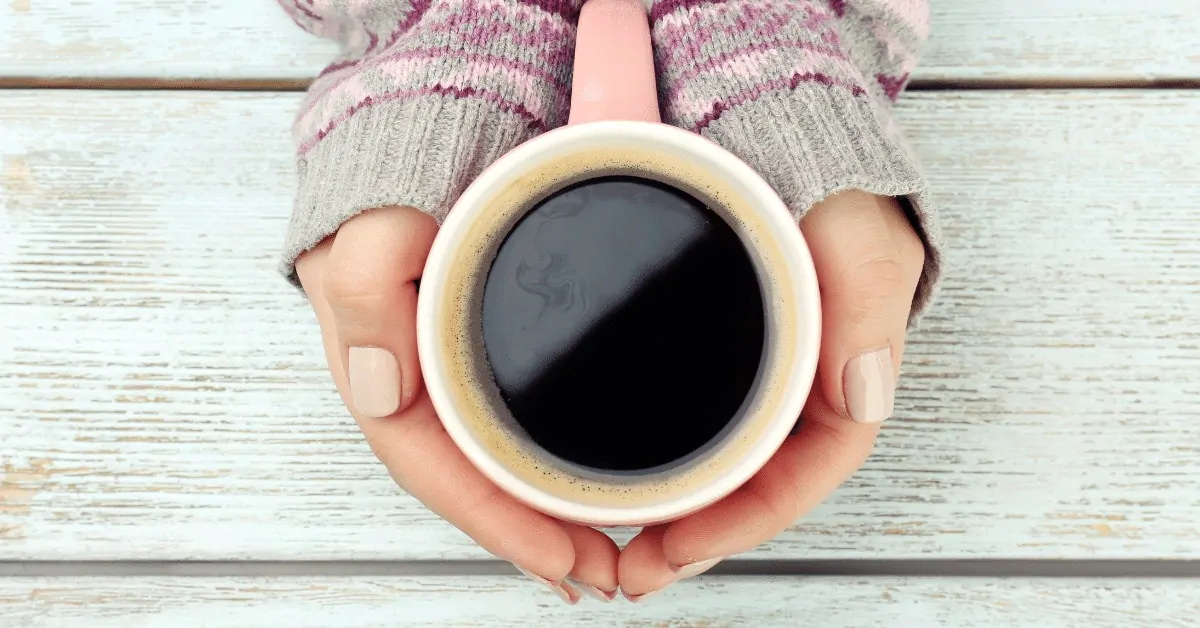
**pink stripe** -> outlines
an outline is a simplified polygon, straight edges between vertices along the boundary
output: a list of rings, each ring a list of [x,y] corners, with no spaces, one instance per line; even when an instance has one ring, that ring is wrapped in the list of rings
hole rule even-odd
[[[495,22],[480,6],[473,6],[458,13],[448,15],[441,21],[428,23],[427,28],[430,32],[450,34],[457,44],[475,45],[484,48],[493,48],[499,35],[506,35],[514,46],[531,48],[526,52],[539,53],[548,44],[563,44],[565,38],[573,37],[574,32],[573,25],[555,17],[533,10],[527,11],[522,8],[508,8],[503,11],[507,14],[504,22]],[[527,33],[520,32],[521,26],[531,31]]]
[[[387,43],[383,46],[382,50],[388,49],[423,16],[430,6],[432,0],[415,0],[410,10],[390,34]],[[345,69],[355,67],[368,60],[378,45],[378,36],[372,32],[368,32],[369,39],[368,46],[359,58],[334,63],[327,66],[316,76],[317,80]]]
[[[363,54],[363,57],[366,57],[372,54],[379,42],[378,37],[374,32],[368,32],[369,40],[368,45],[366,49]]]
[[[901,76],[890,76],[882,73],[876,74],[876,80],[882,88],[889,99],[894,102],[897,100],[909,81],[910,75],[907,73]]]
[[[654,4],[650,14],[650,19],[652,23],[658,21],[664,17],[671,14],[680,9],[691,9],[707,5],[721,4],[727,0],[657,0]]]
[[[352,60],[337,62],[331,64],[325,67],[317,76],[315,80],[320,79],[328,75],[339,71],[346,68],[358,65],[362,60],[361,58]]]
[[[507,100],[495,92],[468,87],[443,86],[439,84],[434,86],[387,93],[373,97],[369,96],[360,101],[332,120],[311,139],[306,141],[299,146],[298,155],[303,156],[339,126],[361,111],[376,105],[392,101],[431,95],[451,96],[455,99],[476,98],[492,103],[502,111],[516,115],[527,120],[529,125],[542,132],[548,130],[548,124],[533,114],[520,103]]]
[[[569,95],[569,87],[566,81],[536,65],[493,55],[489,53],[470,53],[447,46],[442,46],[437,48],[408,50],[381,57],[372,58],[368,67],[375,68],[398,61],[426,58],[434,58],[453,55],[455,58],[478,63],[490,63],[542,79],[554,86],[555,94],[564,99]],[[335,82],[322,90],[321,93],[310,96],[300,112],[301,117],[308,113],[316,103],[338,89],[347,81],[354,77],[357,73],[348,73]]]
[[[699,133],[721,117],[724,112],[734,107],[754,101],[772,91],[785,89],[795,90],[800,84],[816,82],[830,87],[837,86],[849,89],[855,97],[865,94],[865,90],[860,86],[847,82],[838,80],[820,72],[795,73],[789,78],[781,77],[752,87],[721,101],[714,102],[710,109],[692,128],[693,132]]]
[[[700,116],[711,108],[711,100],[701,100],[696,97],[719,96],[742,85],[754,85],[768,80],[772,77],[783,80],[790,76],[817,76],[830,77],[836,84],[850,86],[862,90],[868,81],[851,62],[820,56],[814,53],[804,52],[799,58],[782,60],[788,65],[782,65],[778,60],[764,70],[763,63],[770,61],[765,54],[756,59],[748,57],[740,68],[735,67],[719,74],[708,75],[722,86],[721,91],[714,94],[703,89],[703,84],[699,81],[671,83],[670,90],[672,97],[667,99],[669,114],[676,118],[689,119]],[[744,80],[720,80],[740,77]],[[754,64],[751,60],[759,62]]]
[[[423,25],[422,31],[452,33],[457,46],[476,44],[482,47],[492,47],[499,34],[509,34],[514,46],[539,52],[547,65],[556,66],[571,63],[574,48],[570,44],[574,37],[572,26],[534,7],[497,7],[486,1],[472,2],[460,10]],[[352,77],[351,69],[386,62],[393,57],[373,56],[339,63],[328,67],[310,86],[300,116],[311,109],[317,101]],[[479,24],[481,16],[490,15],[497,11],[509,12],[507,19],[526,24],[533,22],[536,26],[531,34],[515,33],[515,27],[508,23],[491,23]],[[430,0],[418,0],[404,22],[392,33],[395,37],[411,28],[417,19],[425,14],[430,5]],[[544,70],[538,70],[536,65],[526,64],[532,70],[523,70],[538,76],[550,74]],[[456,56],[471,55],[457,48],[441,47],[442,51],[449,50]],[[456,27],[471,27],[469,31],[455,31]],[[390,48],[394,41],[384,46],[383,50]],[[557,79],[547,79],[557,84]]]
[[[323,18],[318,15],[311,10],[307,7],[301,5],[300,2],[294,0],[293,5],[296,9],[304,15],[316,21],[323,21]]]
[[[384,46],[384,49],[388,49],[399,40],[400,37],[414,26],[425,14],[431,6],[431,0],[413,0],[410,11],[392,32]]]
[[[833,16],[820,10],[809,0],[775,0],[769,3],[755,3],[738,0],[723,0],[716,2],[710,0],[706,2],[688,2],[678,5],[672,13],[665,13],[653,25],[653,29],[676,28],[691,32],[695,29],[707,27],[713,19],[734,15],[737,19],[736,28],[746,29],[756,22],[762,22],[766,25],[777,29],[786,23],[802,16],[809,24],[819,26],[831,20]]]
[[[929,38],[930,30],[930,8],[928,0],[878,0],[880,4],[887,8],[895,15],[909,24],[921,39]]]
[[[846,60],[845,54],[837,49],[821,47],[807,42],[785,41],[773,41],[754,44],[719,55],[704,63],[691,66],[682,74],[671,79],[672,86],[667,94],[668,99],[673,98],[681,88],[680,84],[688,82],[702,73],[725,69],[721,66],[732,66],[743,61],[746,57],[758,53],[766,53],[783,49],[801,49],[842,61]]]
[[[484,87],[482,80],[486,77],[496,76],[498,80],[506,81],[514,87],[510,95],[521,102],[537,117],[548,118],[546,95],[536,88],[537,82],[527,74],[510,71],[498,66],[483,62],[470,62],[458,65],[453,71],[437,76],[437,82],[446,85]],[[393,79],[391,85],[413,85],[430,84],[433,80],[424,75],[428,73],[428,64],[418,60],[406,59],[379,66],[377,70]],[[564,108],[569,94],[565,89],[550,97],[558,108]],[[343,94],[339,94],[329,100],[346,101]],[[350,81],[347,85],[354,85],[359,81]]]
[[[656,49],[665,55],[664,65],[669,66],[679,61],[690,64],[706,55],[704,47],[713,37],[712,23],[734,13],[737,19],[736,28],[743,30],[751,41],[775,40],[786,29],[798,27],[810,32],[824,42],[835,45],[839,44],[836,31],[831,28],[832,15],[817,10],[809,1],[785,0],[777,3],[753,4],[734,2],[714,6],[695,4],[679,6],[681,10],[666,16],[655,25]]]
[[[556,15],[569,22],[574,22],[578,17],[582,2],[578,0],[517,0],[518,3],[539,8],[547,13]]]
[[[559,77],[537,65],[488,53],[475,53],[467,52],[447,46],[442,46],[436,48],[412,50],[398,53],[374,62],[373,65],[381,65],[385,62],[402,59],[445,56],[471,63],[482,63],[498,66],[541,79],[555,86],[556,91],[564,95],[568,95],[568,85],[564,77]]]

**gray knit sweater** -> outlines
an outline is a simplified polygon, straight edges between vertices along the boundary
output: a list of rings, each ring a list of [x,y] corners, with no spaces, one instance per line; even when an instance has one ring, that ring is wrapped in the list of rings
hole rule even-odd
[[[441,220],[461,192],[487,166],[517,144],[566,122],[575,30],[581,0],[280,0],[280,4],[305,30],[340,42],[343,53],[314,80],[294,124],[299,183],[281,271],[295,283],[294,260],[360,211],[384,205],[413,206]],[[891,116],[891,106],[903,90],[929,30],[928,0],[652,0],[649,5],[664,122],[705,135],[757,169],[799,218],[814,204],[834,192],[852,188],[905,199],[927,250],[927,261],[914,304],[914,315],[926,305],[939,272],[939,228],[917,163]]]

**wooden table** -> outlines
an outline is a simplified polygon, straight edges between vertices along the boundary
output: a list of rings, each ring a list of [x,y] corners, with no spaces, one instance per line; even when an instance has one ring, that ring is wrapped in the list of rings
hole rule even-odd
[[[294,189],[289,124],[305,81],[332,57],[332,47],[299,31],[272,2],[143,0],[5,0],[0,9],[0,626],[570,626],[1196,626],[1200,603],[1200,92],[1200,7],[1195,0],[1145,0],[1138,4],[1079,0],[935,0],[935,35],[913,89],[898,109],[938,193],[950,247],[942,299],[910,343],[897,410],[868,465],[821,508],[773,541],[644,605],[584,603],[570,609],[499,563],[392,485],[341,407],[325,371],[312,314],[273,271]]]

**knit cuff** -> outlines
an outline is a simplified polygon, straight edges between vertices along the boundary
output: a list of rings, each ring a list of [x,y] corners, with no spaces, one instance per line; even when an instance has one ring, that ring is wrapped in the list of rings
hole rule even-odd
[[[886,112],[878,111],[869,97],[860,91],[811,83],[769,92],[756,99],[725,109],[702,130],[702,134],[734,153],[758,171],[771,184],[799,220],[814,204],[839,191],[854,189],[901,199],[927,251],[924,268],[914,298],[909,324],[914,323],[932,299],[940,274],[941,234],[933,205],[915,157]]]
[[[299,184],[280,267],[281,273],[297,287],[301,287],[294,268],[297,257],[335,232],[345,221],[365,210],[385,206],[410,206],[425,212],[441,222],[458,196],[493,161],[541,131],[530,120],[483,99],[434,94],[380,103],[356,112],[297,158]]]

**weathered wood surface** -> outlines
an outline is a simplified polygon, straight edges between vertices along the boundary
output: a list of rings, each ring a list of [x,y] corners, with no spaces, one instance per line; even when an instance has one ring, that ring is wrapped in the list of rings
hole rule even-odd
[[[12,0],[0,3],[0,77],[112,77],[254,79],[308,79],[336,55],[335,45],[303,33],[271,1],[220,0],[186,3],[170,0],[75,1],[53,0]],[[916,78],[923,81],[992,78],[1035,80],[1077,79],[1125,81],[1143,79],[1200,78],[1200,51],[1196,44],[1200,15],[1194,0],[1147,0],[1137,3],[1084,0],[933,0],[933,36]]]
[[[0,600],[6,626],[75,627],[202,626],[206,628],[275,625],[294,627],[351,627],[408,625],[481,628],[521,626],[720,628],[740,626],[787,627],[810,625],[834,628],[842,626],[1062,627],[1107,626],[1162,628],[1193,626],[1200,609],[1199,583],[1187,580],[819,578],[702,578],[680,584],[636,606],[623,601],[607,604],[587,599],[570,608],[533,583],[516,576],[465,576],[461,577],[137,578],[0,578]]]
[[[339,405],[322,363],[313,316],[273,271],[293,186],[287,131],[299,94],[37,92],[0,93],[0,559],[432,559],[485,557],[464,536],[394,488]],[[759,558],[840,557],[1200,557],[1200,201],[1200,92],[915,93],[899,109],[943,203],[949,249],[941,301],[910,344],[897,413],[867,467],[817,512],[752,555]]]

